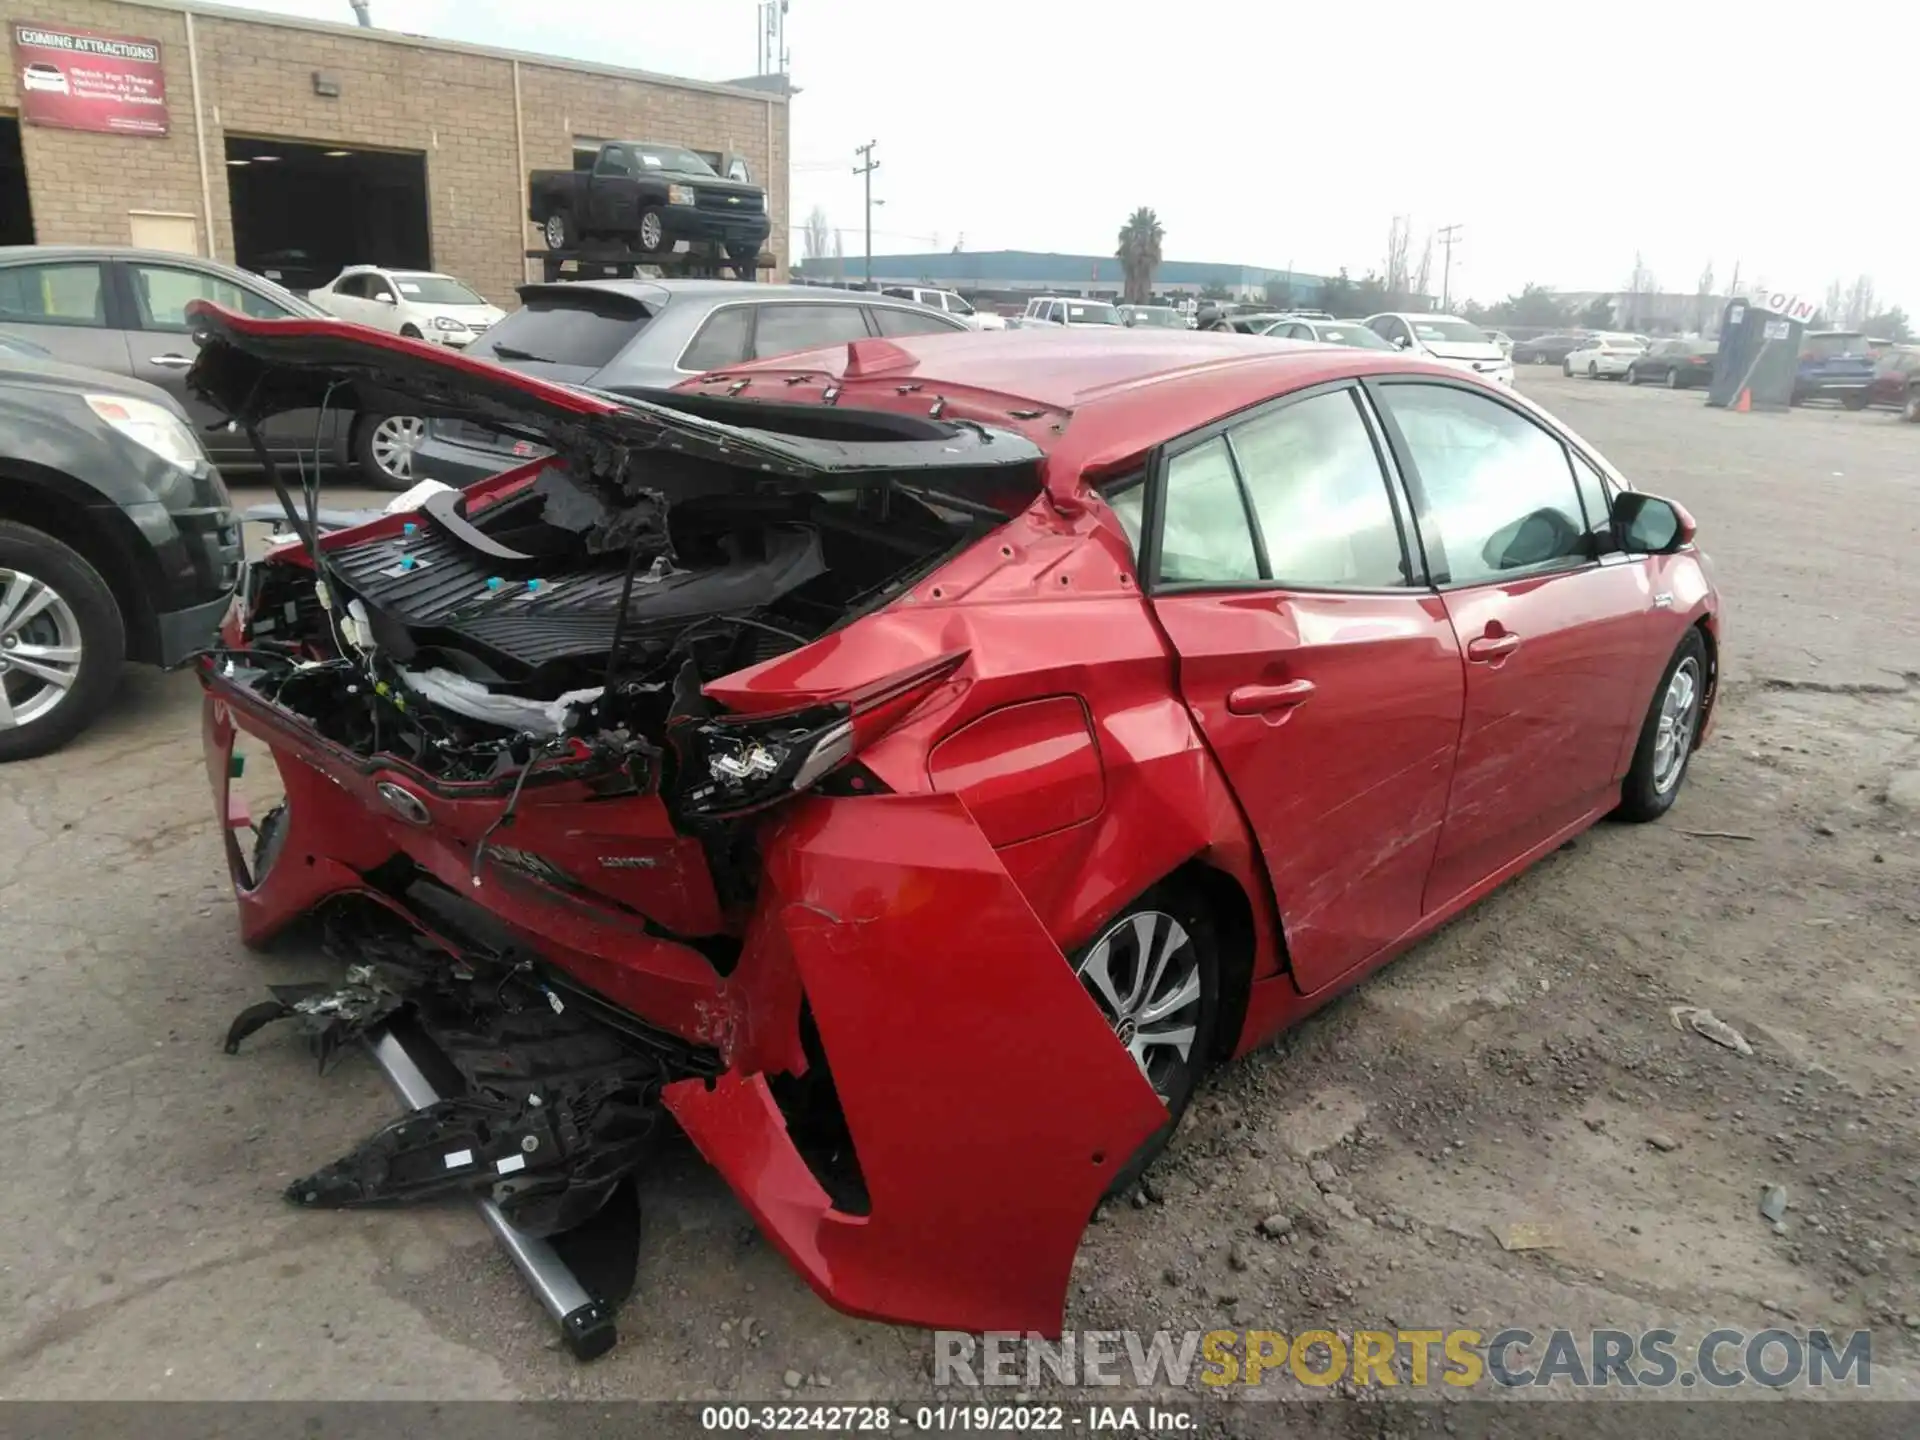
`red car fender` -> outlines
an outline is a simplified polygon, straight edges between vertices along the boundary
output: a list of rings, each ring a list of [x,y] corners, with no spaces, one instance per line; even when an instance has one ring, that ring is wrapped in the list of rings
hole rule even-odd
[[[797,1155],[763,1081],[729,1076],[711,1089],[686,1081],[665,1092],[676,1119],[791,1261],[828,1302],[855,1315],[919,1325],[1059,1334],[1073,1257],[1088,1217],[1118,1170],[1167,1114],[957,797],[929,794],[805,800],[766,837],[764,906],[776,912],[803,983],[870,1196],[870,1214],[839,1212]]]

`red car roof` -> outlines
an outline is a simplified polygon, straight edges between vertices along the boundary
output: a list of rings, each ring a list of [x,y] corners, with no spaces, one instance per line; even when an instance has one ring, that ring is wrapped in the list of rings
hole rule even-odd
[[[929,334],[859,341],[728,367],[679,387],[700,390],[719,388],[761,399],[743,380],[780,376],[785,383],[776,398],[791,401],[819,399],[836,389],[839,403],[889,409],[923,408],[944,397],[955,414],[1022,429],[1045,448],[1053,461],[1093,475],[1122,464],[1167,439],[1285,392],[1361,374],[1434,373],[1458,379],[1463,372],[1385,352],[1233,334],[1091,327],[1051,328]]]

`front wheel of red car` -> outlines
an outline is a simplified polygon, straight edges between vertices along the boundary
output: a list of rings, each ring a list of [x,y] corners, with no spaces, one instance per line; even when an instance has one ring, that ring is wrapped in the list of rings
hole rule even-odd
[[[1630,769],[1623,784],[1621,803],[1615,814],[1625,820],[1638,823],[1657,819],[1672,807],[1685,778],[1703,715],[1707,689],[1707,661],[1705,644],[1698,630],[1690,629],[1667,667],[1647,714]]]
[[[1219,1009],[1220,969],[1215,931],[1206,910],[1173,886],[1161,886],[1135,902],[1074,957],[1075,972],[1119,1043],[1126,1049],[1168,1111],[1169,1118],[1122,1167],[1108,1193],[1115,1196],[1130,1188],[1164,1149],[1186,1109],[1211,1053]]]

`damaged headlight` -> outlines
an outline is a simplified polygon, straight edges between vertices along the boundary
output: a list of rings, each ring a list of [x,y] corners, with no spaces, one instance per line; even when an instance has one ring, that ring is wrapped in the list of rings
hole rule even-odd
[[[856,739],[851,711],[845,706],[819,706],[808,710],[759,719],[733,717],[686,722],[672,734],[679,765],[677,808],[685,815],[717,818],[760,810],[813,785],[853,754]]]

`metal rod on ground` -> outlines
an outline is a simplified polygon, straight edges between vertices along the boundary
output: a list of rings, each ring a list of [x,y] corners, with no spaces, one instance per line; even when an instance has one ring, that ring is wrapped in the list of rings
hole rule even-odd
[[[576,1360],[587,1361],[605,1353],[617,1342],[617,1330],[611,1308],[590,1294],[546,1240],[524,1235],[490,1197],[479,1197],[476,1202],[484,1220],[558,1327]],[[404,1103],[414,1110],[430,1106],[440,1098],[401,1040],[390,1030],[383,1030],[368,1042],[371,1053]]]

